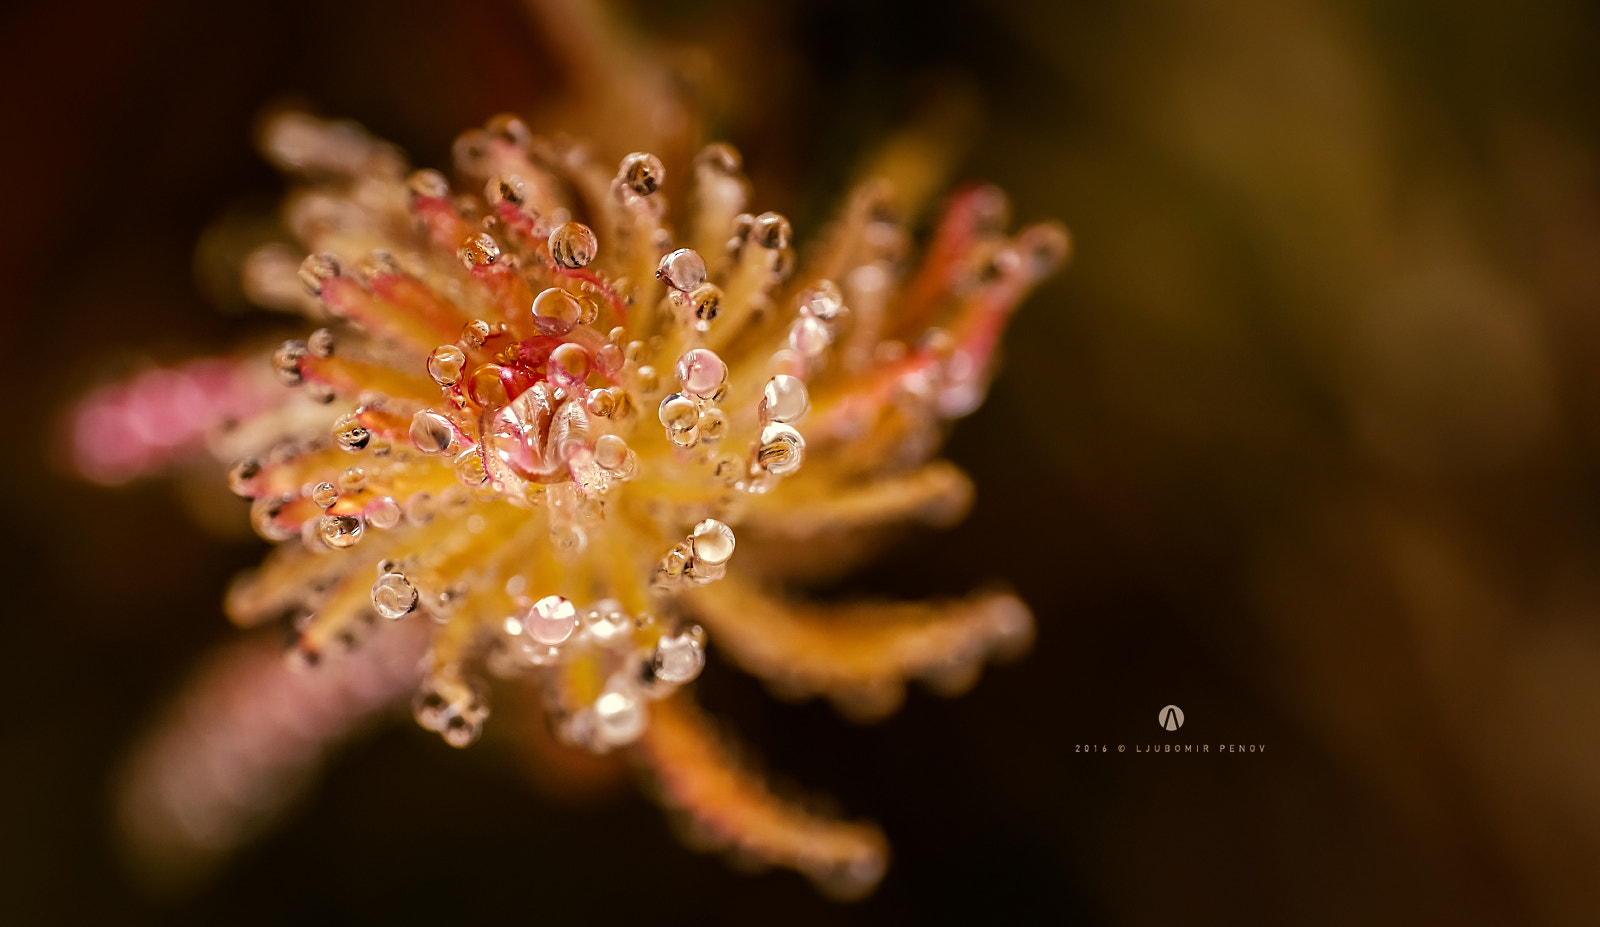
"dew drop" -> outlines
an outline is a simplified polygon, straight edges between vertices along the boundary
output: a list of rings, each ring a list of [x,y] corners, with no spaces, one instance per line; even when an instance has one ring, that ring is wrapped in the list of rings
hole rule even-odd
[[[443,174],[438,171],[430,169],[423,169],[415,172],[408,178],[407,185],[413,195],[428,198],[440,199],[450,196],[450,186]]]
[[[355,494],[360,492],[365,488],[367,477],[366,471],[361,466],[350,466],[341,471],[336,481],[339,492],[343,494]]]
[[[681,248],[664,255],[660,260],[656,273],[657,279],[676,290],[686,293],[692,292],[707,280],[707,268],[702,256],[692,249]]]
[[[324,359],[333,355],[335,340],[333,332],[325,327],[313,332],[306,341],[308,351],[312,356]]]
[[[703,167],[725,175],[735,175],[742,169],[742,160],[740,154],[732,145],[719,142],[707,145],[696,155],[695,162],[698,167]]]
[[[726,419],[722,411],[713,405],[701,410],[697,426],[701,439],[708,441],[719,441],[726,431]]]
[[[761,247],[775,250],[788,248],[792,235],[792,228],[787,218],[777,212],[766,212],[755,217],[749,232],[749,241]]]
[[[396,526],[402,517],[402,510],[400,504],[393,498],[389,496],[379,496],[367,504],[363,513],[369,525],[374,528],[381,530],[387,530]]]
[[[521,150],[526,150],[533,140],[531,130],[521,118],[513,114],[502,113],[488,119],[484,126],[484,130],[495,139]]]
[[[660,160],[652,154],[639,152],[628,154],[621,162],[617,178],[639,196],[648,196],[659,190],[664,178],[664,169]]]
[[[291,339],[284,342],[276,349],[272,357],[272,366],[279,380],[286,385],[295,386],[304,382],[302,363],[308,353],[307,345],[303,341]]]
[[[595,460],[600,466],[609,470],[616,470],[622,465],[627,456],[629,449],[624,439],[616,435],[606,434],[596,439],[594,447],[594,454]]]
[[[661,424],[673,432],[683,432],[694,428],[698,421],[699,410],[694,401],[678,393],[673,393],[664,398],[659,406],[658,415]]]
[[[455,345],[440,345],[429,355],[426,365],[429,376],[440,386],[450,386],[460,381],[466,360],[464,352]]]
[[[462,451],[454,460],[454,469],[458,480],[464,485],[471,487],[481,486],[487,481],[488,476],[483,459],[478,448],[470,448]]]
[[[691,681],[699,675],[705,665],[705,650],[700,640],[699,627],[695,626],[678,635],[661,637],[653,654],[652,667],[654,676],[664,682],[680,685]]]
[[[284,541],[294,536],[294,532],[276,520],[289,503],[293,501],[294,496],[285,494],[277,496],[262,496],[253,501],[250,512],[252,525],[259,535],[268,540],[275,541]]]
[[[425,410],[416,413],[413,417],[410,428],[410,436],[413,443],[418,449],[428,454],[442,453],[450,446],[455,437],[453,427],[448,419],[436,412]]]
[[[485,320],[474,319],[463,326],[459,339],[460,343],[475,347],[482,347],[493,332],[490,326]]]
[[[616,394],[608,388],[598,388],[590,391],[585,401],[585,406],[590,414],[600,417],[610,417],[617,409],[617,403]]]
[[[351,413],[340,417],[334,422],[333,431],[335,441],[343,450],[353,453],[363,450],[371,443],[372,432],[362,424],[356,414]]]
[[[342,549],[354,546],[363,537],[365,525],[362,519],[356,516],[344,515],[323,515],[318,524],[318,532],[320,539],[331,547]]]
[[[623,610],[619,602],[613,599],[608,599],[597,602],[585,625],[587,635],[596,642],[605,645],[626,641],[634,629],[633,621]]]
[[[709,518],[697,523],[690,537],[691,548],[695,559],[713,565],[725,563],[731,556],[735,547],[735,538],[732,529],[721,521]]]
[[[812,316],[824,322],[830,322],[836,319],[844,310],[842,298],[837,286],[830,281],[822,280],[816,288],[804,294],[800,307],[802,314]]]
[[[803,315],[791,325],[788,338],[791,348],[804,357],[815,358],[824,352],[831,341],[831,335],[826,324],[816,317],[808,315]]]
[[[494,364],[483,364],[474,370],[468,382],[468,393],[470,398],[481,407],[488,408],[503,407],[509,401],[505,383],[505,368]]]
[[[551,287],[540,293],[535,299],[532,306],[533,322],[542,334],[559,336],[569,333],[579,322],[582,312],[578,299],[571,293],[559,287]]]
[[[478,233],[467,238],[458,249],[458,257],[467,268],[492,264],[498,259],[501,253],[500,246],[492,236],[487,233]]]
[[[645,711],[637,696],[618,687],[608,687],[596,701],[593,709],[596,732],[604,743],[614,746],[625,745],[637,739],[643,732],[646,720]]]
[[[537,642],[548,645],[559,645],[570,637],[577,625],[578,616],[575,606],[565,597],[552,595],[541,599],[532,605],[521,619],[525,632]]]
[[[598,250],[598,243],[594,232],[590,227],[582,223],[574,221],[557,226],[549,235],[548,244],[552,258],[561,266],[568,269],[578,269],[586,266],[596,257]]]
[[[330,253],[311,254],[303,260],[298,271],[299,278],[310,294],[314,296],[320,296],[324,281],[341,275],[341,267],[336,257]]]
[[[403,573],[389,572],[376,579],[371,590],[371,598],[375,611],[386,619],[397,620],[412,612],[418,604],[418,594],[416,588]]]
[[[325,510],[330,509],[338,500],[339,494],[337,489],[332,482],[323,481],[311,488],[310,497],[313,503]]]
[[[695,289],[689,296],[696,329],[702,332],[708,330],[710,322],[716,318],[720,310],[723,291],[714,284],[706,283]]]
[[[783,476],[792,473],[799,468],[803,460],[805,442],[801,434],[789,425],[776,422],[763,427],[756,456],[756,466],[774,475]]]
[[[229,487],[234,494],[250,499],[253,495],[251,483],[261,472],[262,468],[261,462],[257,458],[246,457],[238,460],[230,468],[228,474]]]
[[[425,491],[420,491],[411,495],[406,501],[403,507],[403,515],[413,526],[425,524],[432,520],[436,508],[431,494]]]
[[[759,410],[763,422],[795,423],[803,418],[809,408],[808,392],[802,380],[790,375],[780,374],[771,378],[765,386]]]
[[[485,199],[493,206],[504,202],[518,208],[526,203],[527,196],[526,183],[521,177],[515,174],[496,175],[488,181],[485,188]]]
[[[743,466],[741,460],[736,455],[728,454],[718,459],[714,467],[714,477],[719,481],[730,486],[737,482],[743,474]]]
[[[569,388],[582,384],[588,376],[591,365],[590,354],[577,343],[567,342],[556,347],[549,356],[549,368],[550,378],[559,385]]]
[[[607,343],[599,348],[596,354],[596,363],[600,371],[608,377],[614,378],[622,369],[625,362],[625,358],[622,348],[615,344]]]
[[[675,372],[684,392],[703,398],[711,398],[721,389],[728,376],[728,367],[715,352],[704,348],[695,348],[683,353],[677,361]]]

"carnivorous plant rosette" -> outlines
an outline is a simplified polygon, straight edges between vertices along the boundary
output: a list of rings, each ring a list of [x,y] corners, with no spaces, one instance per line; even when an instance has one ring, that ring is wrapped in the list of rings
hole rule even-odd
[[[675,174],[648,152],[606,161],[576,142],[536,138],[518,118],[502,117],[457,139],[454,176],[410,168],[398,152],[354,126],[287,113],[266,132],[268,154],[300,182],[284,213],[299,250],[281,243],[259,249],[245,265],[246,289],[258,302],[305,312],[311,331],[271,352],[272,396],[236,362],[173,372],[90,399],[79,419],[81,435],[139,410],[175,429],[166,444],[210,432],[217,452],[247,452],[228,473],[259,534],[278,547],[228,592],[227,614],[242,627],[291,620],[294,675],[242,655],[219,661],[194,689],[184,721],[157,735],[134,762],[125,802],[131,827],[149,843],[177,843],[209,828],[232,840],[231,822],[361,715],[410,697],[417,721],[457,747],[473,743],[490,717],[495,687],[532,687],[558,740],[595,752],[623,750],[711,843],[801,871],[843,897],[871,891],[886,866],[887,844],[875,826],[831,818],[779,798],[734,758],[689,697],[708,647],[787,697],[825,696],[849,716],[869,720],[893,711],[913,678],[952,694],[970,684],[987,658],[1026,646],[1032,621],[1023,603],[1002,592],[943,602],[824,605],[790,599],[796,564],[863,551],[855,539],[898,521],[949,523],[965,512],[972,489],[960,470],[936,457],[947,423],[981,404],[1008,314],[1067,254],[1066,232],[1049,223],[1008,234],[1005,197],[985,186],[954,194],[918,259],[881,180],[861,185],[811,247],[799,248],[785,216],[760,211],[734,148],[713,143]],[[121,455],[138,462],[147,428],[120,441]],[[194,770],[228,767],[229,783]]]

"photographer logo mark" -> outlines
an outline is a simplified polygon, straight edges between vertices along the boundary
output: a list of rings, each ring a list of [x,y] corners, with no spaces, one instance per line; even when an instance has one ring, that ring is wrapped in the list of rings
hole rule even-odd
[[[1158,722],[1163,729],[1169,731],[1177,731],[1184,723],[1184,713],[1177,705],[1167,705],[1159,711]]]

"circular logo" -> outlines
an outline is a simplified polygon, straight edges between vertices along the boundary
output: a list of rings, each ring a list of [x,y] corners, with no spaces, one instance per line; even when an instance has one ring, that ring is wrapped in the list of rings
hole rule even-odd
[[[1158,723],[1165,731],[1177,731],[1184,723],[1184,714],[1181,708],[1175,705],[1168,705],[1160,710],[1158,717]]]

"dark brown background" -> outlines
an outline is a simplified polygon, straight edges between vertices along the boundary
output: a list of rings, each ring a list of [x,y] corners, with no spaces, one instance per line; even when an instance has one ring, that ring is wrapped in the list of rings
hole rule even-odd
[[[701,691],[778,769],[884,824],[897,853],[882,889],[867,903],[836,910],[787,872],[745,877],[677,846],[654,807],[630,791],[577,807],[542,798],[504,738],[459,753],[405,722],[351,744],[289,821],[189,897],[153,898],[123,876],[108,839],[110,770],[199,653],[233,635],[217,606],[228,576],[261,555],[251,539],[216,540],[192,524],[174,480],[104,491],[67,480],[50,451],[64,402],[144,360],[171,361],[271,329],[193,280],[194,243],[229,212],[266,208],[282,188],[248,143],[254,115],[286,97],[358,119],[426,164],[443,164],[453,132],[551,92],[535,37],[511,4],[29,3],[5,12],[0,156],[7,545],[0,664],[0,922],[31,923],[468,923],[513,917],[550,922],[929,923],[976,917],[1056,923],[1594,922],[1600,850],[1600,210],[1600,22],[1580,3],[1229,1],[1176,4],[792,3],[629,4],[636,31],[671,46],[704,43],[737,86],[713,129],[743,148],[771,205],[791,210],[803,241],[856,158],[932,94],[976,89],[983,120],[961,172],[1010,189],[1019,219],[1063,218],[1076,234],[1076,264],[1034,297],[1011,329],[1008,366],[985,408],[957,428],[948,451],[978,479],[979,507],[960,529],[914,538],[846,590],[914,594],[1009,581],[1038,612],[1038,646],[955,702],[919,694],[889,723],[858,729],[821,706],[784,707],[714,659]],[[1184,741],[1267,744],[1265,755],[1135,756],[1167,702],[1185,709]],[[1129,754],[1081,755],[1073,745],[1122,743]]]

